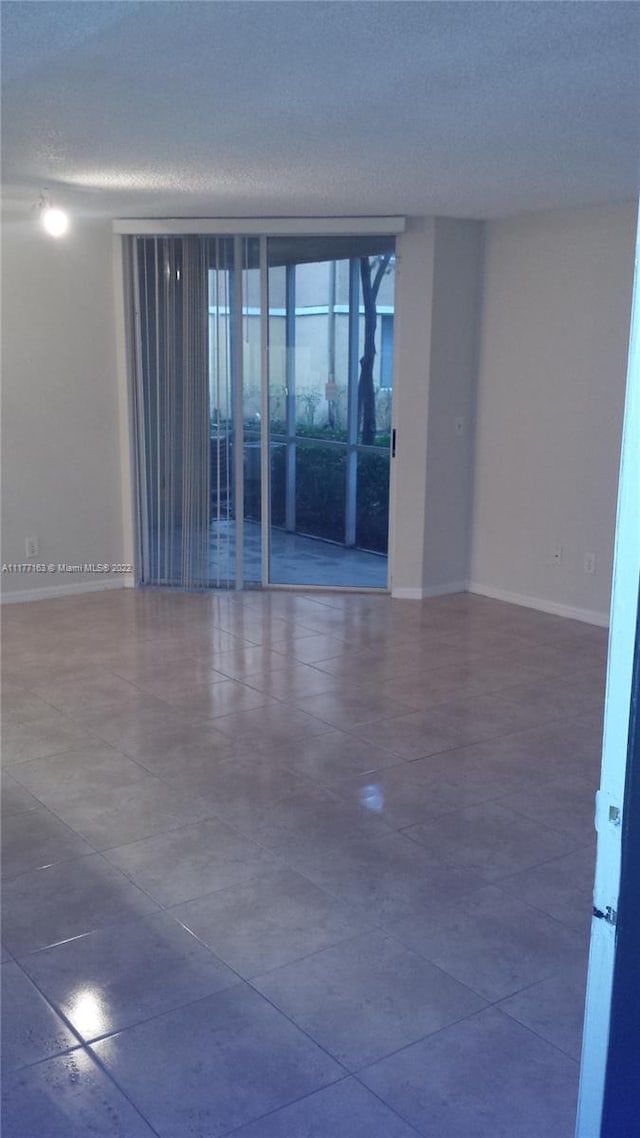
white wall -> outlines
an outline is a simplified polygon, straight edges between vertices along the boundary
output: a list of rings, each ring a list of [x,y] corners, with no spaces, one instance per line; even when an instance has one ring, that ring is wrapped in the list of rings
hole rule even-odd
[[[75,222],[68,237],[57,241],[41,233],[32,214],[27,210],[4,217],[2,254],[3,284],[2,388],[3,562],[25,562],[25,537],[36,536],[39,540],[38,563],[117,563],[123,560],[118,409],[111,226],[106,223]],[[58,573],[2,575],[2,592],[8,596],[21,591],[64,589],[98,581],[92,574],[66,575]]]
[[[487,225],[478,395],[471,576],[473,589],[604,622],[609,606],[617,483],[628,344],[636,217],[635,204],[527,215]],[[584,574],[584,554],[595,553],[596,574]],[[555,548],[562,547],[562,561],[554,563]]]
[[[472,504],[472,467],[480,296],[483,254],[483,223],[439,218],[435,221],[435,253],[429,385],[423,584],[425,596],[443,588],[464,587],[468,576]]]
[[[398,456],[394,465],[392,532],[392,592],[395,597],[415,598],[465,589],[468,575],[472,493],[472,469],[479,306],[482,268],[483,223],[439,218],[410,219],[397,247],[393,420],[397,430]],[[462,435],[455,434],[455,419],[462,419]]]

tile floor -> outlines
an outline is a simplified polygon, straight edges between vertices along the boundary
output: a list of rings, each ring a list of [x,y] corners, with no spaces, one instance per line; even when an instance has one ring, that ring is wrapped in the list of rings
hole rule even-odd
[[[83,1138],[88,1133],[115,1138],[416,1138],[572,1138],[594,855],[593,799],[598,780],[606,634],[599,629],[468,595],[401,603],[383,595],[227,594],[124,590],[4,609],[3,830],[4,1137]]]

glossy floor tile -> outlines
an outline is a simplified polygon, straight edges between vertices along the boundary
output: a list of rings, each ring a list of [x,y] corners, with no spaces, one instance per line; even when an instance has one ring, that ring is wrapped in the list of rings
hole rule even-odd
[[[168,693],[163,697],[181,713],[194,718],[212,719],[268,705],[273,701],[270,696],[238,681],[220,677],[217,682],[203,685],[194,685],[189,691],[176,694]]]
[[[81,1049],[17,1071],[3,1079],[2,1098],[3,1133],[10,1138],[33,1138],[37,1135],[53,1138],[85,1138],[89,1134],[98,1138],[155,1138],[154,1132],[136,1109],[88,1054]]]
[[[107,925],[154,911],[159,907],[98,853],[21,874],[6,881],[2,891],[3,917],[2,935],[6,946],[16,957]]]
[[[170,906],[241,883],[274,863],[275,859],[273,855],[218,819],[207,819],[201,822],[176,829],[106,851],[104,857],[117,867],[146,893],[161,905]]]
[[[585,843],[595,836],[595,795],[592,780],[578,775],[565,775],[533,790],[512,794],[500,800],[500,804],[532,820],[555,829]]]
[[[79,1045],[79,1040],[43,997],[18,964],[14,962],[6,962],[1,966],[2,990],[2,1008],[1,1029],[3,1074],[67,1051]]]
[[[425,1138],[495,1138],[498,1134],[516,1138],[569,1138],[573,1134],[578,1064],[496,1009],[489,1008],[408,1048],[360,1073],[363,1082],[414,1125]]]
[[[42,803],[32,795],[19,783],[3,769],[1,776],[1,788],[0,793],[2,818],[23,814],[28,811],[42,809]]]
[[[241,883],[171,909],[171,914],[241,975],[248,979],[346,939],[372,925],[363,915],[338,901],[304,877],[287,868],[268,869]]]
[[[485,1002],[482,998],[390,937],[380,932],[362,934],[344,943],[322,951],[256,979],[253,984],[291,1019],[350,1070],[355,1070],[478,1010]]]
[[[238,976],[166,912],[150,917],[100,929],[31,954],[21,959],[23,968],[50,1002],[63,1014],[83,1041],[90,1041],[231,986],[238,981]]]
[[[246,1122],[334,1082],[345,1073],[342,1067],[255,991],[242,984],[169,1013],[95,1044],[93,1049],[103,1065],[162,1138],[216,1138]]]
[[[266,762],[258,755],[250,758],[239,755],[217,762],[187,761],[178,779],[163,765],[164,778],[177,788],[181,785],[206,806],[207,812],[251,835],[264,816],[282,800],[307,791],[308,783],[278,761],[277,756]]]
[[[416,763],[405,762],[375,771],[370,770],[354,777],[325,777],[324,782],[340,795],[364,805],[393,829],[404,829],[429,819],[454,812],[465,803],[463,786],[448,774],[428,779],[419,776],[424,774],[424,769],[416,771]],[[477,790],[472,800],[482,798],[482,792]]]
[[[561,857],[553,859],[514,875],[502,878],[497,883],[499,888],[533,907],[586,934],[591,923],[593,886],[595,871],[595,835],[590,844]]]
[[[576,1061],[580,1060],[583,1029],[587,967],[586,956],[581,962],[570,961],[551,977],[535,984],[500,1002],[499,1006],[501,1010],[564,1052]]]
[[[41,683],[34,689],[38,696],[61,712],[70,713],[104,707],[139,698],[139,689],[122,678],[106,671],[93,676],[81,674],[61,680],[54,678]]]
[[[193,794],[168,785],[129,758],[111,749],[98,745],[94,751],[80,757],[76,755],[61,755],[25,764],[20,776],[23,784],[90,844],[95,849],[105,849],[205,818],[213,813],[211,805]]]
[[[522,816],[498,803],[486,803],[451,812],[440,818],[408,828],[407,833],[411,838],[454,863],[473,869],[488,879],[495,879],[570,851],[582,842],[577,839]]]
[[[54,708],[50,708],[49,712],[36,719],[31,719],[25,722],[4,721],[2,725],[2,742],[3,762],[9,764],[56,754],[78,747],[90,744],[90,736],[83,726]]]
[[[234,1138],[316,1138],[398,1138],[416,1138],[418,1132],[358,1082],[350,1077],[340,1082],[270,1114],[235,1131]]]
[[[406,603],[381,595],[121,590],[9,607],[3,620],[3,843],[4,1132],[11,1138],[148,1138],[498,1138],[569,1138],[573,1130],[594,862],[593,799],[599,779],[606,631],[466,593]]]
[[[399,939],[489,1000],[497,1000],[558,972],[568,959],[579,959],[585,940],[578,933],[536,911],[492,886],[487,886],[442,906],[438,912],[410,917],[395,924],[395,933]]]
[[[400,833],[356,833],[335,838],[330,846],[312,841],[299,841],[295,852],[300,871],[323,888],[386,928],[393,929],[396,922],[411,915],[428,913],[452,899],[472,892],[484,884],[484,879],[472,870],[450,864]]]
[[[360,739],[345,731],[330,730],[322,735],[304,740],[304,746],[297,739],[286,745],[280,745],[278,752],[280,760],[296,773],[326,786],[341,782],[351,774],[358,775],[397,764],[402,761],[390,751]],[[268,756],[271,750],[269,745],[258,742],[257,751]]]
[[[51,812],[43,807],[23,813],[6,817],[2,824],[1,838],[2,856],[2,878],[8,877],[93,852],[92,847]]]

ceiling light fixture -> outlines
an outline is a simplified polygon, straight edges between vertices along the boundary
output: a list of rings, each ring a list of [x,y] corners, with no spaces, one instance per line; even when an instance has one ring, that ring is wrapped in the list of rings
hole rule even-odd
[[[50,199],[47,191],[43,191],[40,196],[38,207],[41,222],[44,228],[49,235],[57,238],[65,235],[69,227],[69,221],[68,214],[63,210],[55,206]]]

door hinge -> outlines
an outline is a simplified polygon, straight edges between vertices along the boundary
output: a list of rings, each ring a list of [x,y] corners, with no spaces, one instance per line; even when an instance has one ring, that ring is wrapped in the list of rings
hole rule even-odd
[[[596,791],[595,800],[595,828],[597,833],[604,833],[609,827],[618,828],[621,826],[622,816],[621,806],[614,799],[611,794],[600,789]]]
[[[392,428],[392,438],[391,455],[392,459],[396,457],[396,428]]]
[[[607,908],[603,911],[594,906],[593,909],[593,916],[599,919],[604,919],[606,923],[615,926],[617,921],[617,911],[610,906],[605,907]]]

